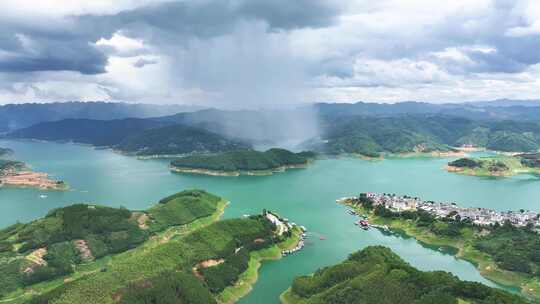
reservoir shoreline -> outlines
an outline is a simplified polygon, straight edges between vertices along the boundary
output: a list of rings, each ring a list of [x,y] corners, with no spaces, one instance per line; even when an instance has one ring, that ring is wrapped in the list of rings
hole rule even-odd
[[[483,277],[512,291],[519,293],[527,298],[536,302],[540,300],[540,292],[538,288],[540,285],[540,281],[532,276],[499,268],[490,256],[474,248],[473,244],[475,236],[469,234],[459,237],[450,237],[438,236],[432,233],[428,228],[415,225],[411,220],[383,218],[374,214],[373,210],[368,210],[360,205],[355,204],[349,199],[338,200],[338,203],[350,207],[359,215],[364,214],[372,225],[382,230],[383,233],[395,233],[413,238],[419,242],[430,247],[437,247],[458,258],[472,263]],[[388,227],[387,231],[380,227]]]
[[[277,302],[280,294],[286,290],[295,276],[312,273],[318,269],[342,261],[347,255],[368,245],[382,244],[390,247],[411,264],[424,270],[442,270],[451,272],[463,279],[494,286],[491,282],[482,277],[471,264],[439,251],[426,248],[413,239],[406,239],[373,231],[363,231],[351,224],[349,216],[343,212],[343,207],[334,203],[336,198],[360,191],[389,191],[397,193],[409,193],[434,200],[471,202],[471,205],[506,210],[509,206],[540,211],[530,197],[540,196],[537,179],[529,176],[522,176],[496,180],[476,178],[447,173],[441,170],[448,160],[444,158],[421,158],[387,159],[383,162],[366,161],[350,157],[329,157],[319,158],[306,170],[290,170],[269,178],[252,178],[246,175],[235,178],[216,178],[204,175],[174,174],[168,170],[169,161],[159,160],[140,160],[115,153],[110,150],[95,149],[84,145],[41,142],[0,140],[0,146],[13,149],[17,158],[31,165],[38,172],[52,172],[70,182],[71,191],[47,193],[47,197],[40,198],[41,191],[34,189],[4,188],[0,200],[0,226],[5,227],[18,221],[27,222],[47,214],[49,210],[79,202],[88,202],[115,207],[123,206],[133,210],[144,210],[152,202],[183,189],[202,188],[229,199],[231,203],[225,212],[224,218],[237,218],[245,214],[257,214],[264,208],[269,208],[309,227],[312,235],[303,250],[278,261],[263,264],[251,292],[238,301],[242,304],[272,304]],[[323,235],[325,240],[318,240]]]

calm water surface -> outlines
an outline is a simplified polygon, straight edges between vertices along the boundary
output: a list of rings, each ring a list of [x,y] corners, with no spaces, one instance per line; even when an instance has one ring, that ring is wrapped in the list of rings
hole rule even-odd
[[[224,217],[231,218],[260,212],[264,208],[271,209],[297,223],[307,227],[311,235],[305,249],[297,254],[283,259],[264,263],[260,270],[259,279],[253,290],[241,303],[278,303],[279,294],[287,288],[295,276],[314,272],[318,268],[337,263],[353,252],[369,245],[383,245],[389,247],[419,269],[451,271],[462,279],[482,282],[491,286],[496,286],[480,276],[473,265],[456,259],[451,255],[425,247],[414,240],[393,236],[386,236],[375,230],[364,231],[353,225],[353,218],[345,212],[345,208],[334,203],[337,198],[367,191],[414,195],[425,199],[457,202],[461,205],[485,207],[501,210],[521,208],[540,211],[540,177],[530,175],[507,178],[480,178],[447,173],[442,169],[448,160],[428,158],[394,159],[376,162],[345,158],[318,161],[308,169],[290,171],[272,176],[252,177],[215,177],[172,174],[167,169],[168,162],[156,160],[143,161],[117,154],[107,150],[96,150],[81,145],[12,141],[0,141],[0,147],[13,148],[17,159],[27,162],[33,169],[50,173],[54,178],[65,180],[71,187],[71,191],[61,192],[6,188],[0,190],[0,227],[20,221],[25,222],[45,215],[50,209],[78,202],[90,202],[113,206],[124,206],[131,209],[145,209],[164,196],[189,188],[202,188],[231,200]],[[319,240],[322,235],[327,240]]]

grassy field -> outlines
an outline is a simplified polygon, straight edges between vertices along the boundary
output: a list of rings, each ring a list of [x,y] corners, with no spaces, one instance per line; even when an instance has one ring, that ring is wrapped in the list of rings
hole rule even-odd
[[[501,285],[517,288],[522,290],[522,294],[527,297],[536,301],[540,301],[540,281],[526,274],[500,269],[489,255],[474,248],[473,244],[476,236],[475,231],[471,228],[463,228],[461,231],[461,237],[445,237],[436,235],[425,227],[419,227],[411,220],[395,219],[391,219],[379,217],[359,206],[355,206],[347,205],[361,214],[368,214],[370,223],[381,225],[386,225],[393,231],[407,235],[430,247],[448,247],[456,251],[455,256],[459,258],[470,262],[475,265],[482,276],[492,281]]]

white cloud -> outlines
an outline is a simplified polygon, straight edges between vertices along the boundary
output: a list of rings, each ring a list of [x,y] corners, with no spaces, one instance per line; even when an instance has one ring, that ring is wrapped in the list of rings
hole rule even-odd
[[[33,1],[5,0],[0,3],[0,25],[8,29],[0,33],[0,72],[2,60],[6,61],[5,76],[0,78],[0,101],[35,97],[54,100],[101,98],[108,100],[126,99],[159,102],[220,102],[248,104],[277,103],[324,100],[351,101],[361,100],[382,101],[415,100],[437,101],[503,98],[540,98],[539,82],[540,42],[540,2],[536,0],[503,1],[499,0],[466,0],[444,1],[420,0],[362,0],[338,2],[341,10],[335,22],[328,16],[302,16],[306,21],[302,23],[285,13],[268,16],[267,10],[243,12],[238,16],[217,10],[215,5],[188,7],[193,3],[213,4],[211,0],[200,2],[182,2],[173,8],[186,19],[178,18],[174,10],[159,9],[159,4],[170,0],[67,1],[53,0]],[[77,64],[83,57],[67,63],[53,56],[58,51],[70,50],[76,41],[78,53],[89,45],[104,54],[104,58],[88,61],[84,67]],[[25,54],[22,62],[35,59],[37,68],[15,69],[6,59]],[[50,61],[59,71],[40,71]],[[255,4],[267,5],[286,2],[255,2],[251,10],[262,9]],[[186,4],[187,12],[179,12]],[[90,75],[64,71],[79,71]]]
[[[110,39],[106,39],[102,38],[96,42],[96,46],[106,51],[110,48],[114,51],[115,55],[120,56],[130,56],[146,51],[148,51],[148,47],[144,45],[143,41],[139,39],[135,39],[124,36],[121,32],[116,32]]]
[[[513,37],[519,37],[531,35],[540,35],[540,20],[538,20],[528,26],[516,27],[511,28],[506,31],[506,35]]]

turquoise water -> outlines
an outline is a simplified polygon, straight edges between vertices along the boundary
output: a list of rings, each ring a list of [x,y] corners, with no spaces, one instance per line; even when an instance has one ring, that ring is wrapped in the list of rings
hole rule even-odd
[[[36,170],[50,173],[54,178],[66,180],[72,190],[61,192],[6,188],[0,189],[0,227],[20,221],[25,222],[45,215],[50,209],[78,202],[90,202],[113,206],[124,206],[131,209],[144,209],[165,196],[187,188],[202,188],[227,198],[231,203],[224,214],[225,218],[257,213],[264,208],[270,209],[309,229],[311,236],[304,250],[295,255],[279,260],[264,263],[260,270],[259,279],[253,290],[241,303],[277,303],[279,294],[287,288],[295,276],[310,273],[321,267],[337,263],[349,254],[366,246],[378,244],[389,247],[419,269],[451,271],[462,279],[478,281],[493,286],[494,284],[482,278],[472,265],[443,252],[424,247],[413,239],[396,236],[386,236],[375,230],[364,231],[353,225],[353,218],[345,212],[345,208],[335,203],[337,198],[367,191],[406,194],[433,200],[455,201],[462,205],[485,207],[502,210],[523,208],[540,211],[540,178],[531,174],[510,178],[480,178],[447,173],[442,169],[448,160],[429,158],[394,159],[373,162],[347,158],[320,160],[308,169],[290,171],[272,176],[216,177],[174,174],[167,171],[167,161],[151,160],[142,161],[105,150],[96,150],[81,145],[11,141],[0,141],[0,147],[13,148],[16,158],[26,162]],[[327,240],[319,240],[322,235]]]

